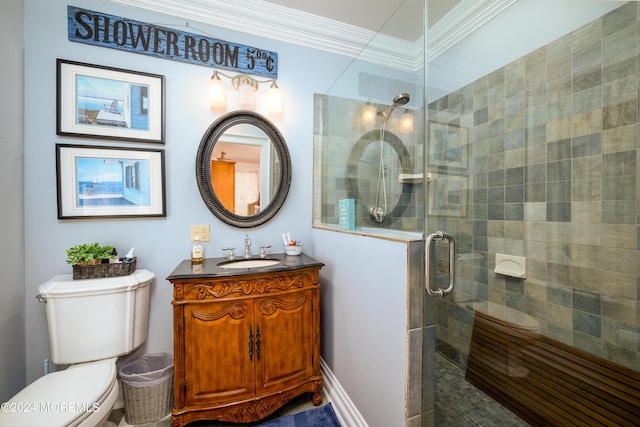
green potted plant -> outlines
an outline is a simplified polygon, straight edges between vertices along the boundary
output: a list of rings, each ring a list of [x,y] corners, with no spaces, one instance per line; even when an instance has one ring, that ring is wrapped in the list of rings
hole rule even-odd
[[[114,247],[110,245],[101,245],[97,243],[77,245],[66,250],[67,256],[66,262],[72,265],[73,275],[73,279],[89,279],[129,275],[136,270],[136,258],[122,260],[116,258],[116,252]]]
[[[115,259],[114,246],[107,245],[101,246],[98,242],[91,244],[86,244],[77,245],[66,250],[67,256],[66,263],[74,265],[91,265],[100,264],[106,260]]]

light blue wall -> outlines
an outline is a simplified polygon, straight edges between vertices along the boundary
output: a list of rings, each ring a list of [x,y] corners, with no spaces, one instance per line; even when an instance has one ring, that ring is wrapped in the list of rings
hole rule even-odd
[[[0,188],[0,199],[3,203],[1,210],[0,233],[2,240],[0,247],[0,267],[2,295],[0,299],[0,340],[3,344],[0,353],[0,402],[4,402],[24,386],[25,368],[25,321],[24,256],[23,235],[24,231],[23,174],[23,99],[22,95],[23,81],[24,27],[23,12],[24,0],[10,0],[0,3],[0,38],[3,42],[2,57],[0,64],[0,92],[4,98],[0,116],[0,180],[3,184]]]
[[[149,269],[157,275],[152,289],[149,338],[138,353],[172,350],[172,288],[165,278],[177,264],[189,255],[189,224],[211,224],[212,242],[205,244],[206,256],[223,256],[222,247],[227,245],[242,246],[245,230],[230,228],[214,217],[201,200],[196,184],[194,168],[197,147],[205,130],[220,115],[209,110],[206,91],[211,69],[67,41],[66,0],[27,0],[25,13],[26,36],[25,105],[27,120],[25,128],[25,254],[26,347],[27,383],[32,381],[42,374],[42,362],[49,354],[44,308],[34,298],[40,284],[56,274],[70,273],[71,269],[65,262],[65,249],[79,243],[96,241],[116,246],[122,255],[131,247],[136,247],[139,268]],[[56,58],[161,74],[166,75],[166,142],[164,146],[56,136]],[[161,148],[166,150],[166,183],[167,218],[83,220],[57,220],[55,153],[55,143]],[[285,99],[285,116],[272,120],[280,129],[288,144],[293,164],[292,182],[288,198],[280,214],[268,224],[249,231],[255,246],[272,243],[274,252],[279,251],[280,233],[287,231],[306,242],[305,251],[313,256],[314,246],[311,239],[312,179],[312,129],[313,93],[324,93],[350,59],[289,44],[191,22],[189,31],[202,30],[206,35],[279,52],[279,84]],[[99,0],[83,0],[81,6],[87,9],[184,30],[185,21]]]
[[[322,356],[357,409],[371,427],[404,426],[407,387],[408,357],[408,296],[407,243],[317,229],[313,231],[314,252],[326,265],[321,271]]]

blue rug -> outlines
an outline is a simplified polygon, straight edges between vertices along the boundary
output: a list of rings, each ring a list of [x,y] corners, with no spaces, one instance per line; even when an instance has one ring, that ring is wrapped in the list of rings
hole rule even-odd
[[[330,402],[322,406],[305,411],[300,413],[289,415],[255,425],[255,427],[341,427],[336,415]]]

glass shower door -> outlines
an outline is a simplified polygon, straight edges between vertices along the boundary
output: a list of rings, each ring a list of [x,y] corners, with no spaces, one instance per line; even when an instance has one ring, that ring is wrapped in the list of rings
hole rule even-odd
[[[434,310],[435,348],[434,373],[435,426],[449,426],[488,423],[494,425],[528,425],[465,381],[475,313],[479,311],[496,315],[514,315],[524,328],[637,371],[640,367],[638,282],[640,195],[638,136],[639,45],[638,28],[640,6],[637,2],[593,1],[491,1],[493,8],[459,4],[445,18],[430,28],[427,35],[425,186],[426,212],[425,235],[439,231],[455,238],[455,265],[450,263],[448,239],[434,239],[428,258],[432,290],[448,289],[450,277],[455,277],[455,287],[449,295],[429,297],[424,311]],[[525,258],[526,276],[495,273],[496,257],[501,254]]]

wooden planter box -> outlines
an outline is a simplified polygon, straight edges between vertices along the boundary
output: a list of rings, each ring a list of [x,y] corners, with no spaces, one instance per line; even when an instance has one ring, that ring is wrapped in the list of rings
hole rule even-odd
[[[73,272],[73,280],[82,279],[87,279],[111,277],[124,276],[131,274],[136,270],[136,262],[137,258],[134,257],[131,262],[110,263],[106,263],[91,265],[82,265],[76,264],[72,266]]]

